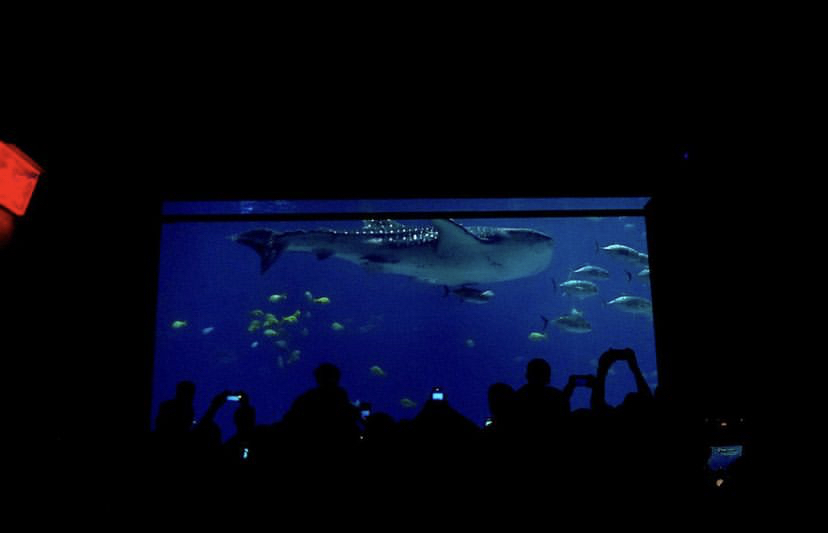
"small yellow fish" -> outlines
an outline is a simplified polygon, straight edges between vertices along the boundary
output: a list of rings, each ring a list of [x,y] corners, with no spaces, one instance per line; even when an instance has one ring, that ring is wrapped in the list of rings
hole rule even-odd
[[[400,400],[400,403],[403,408],[412,408],[416,407],[417,403],[406,397]]]
[[[335,331],[341,331],[345,329],[345,326],[338,322],[333,322],[331,325],[331,329]]]
[[[538,342],[543,341],[547,339],[547,333],[531,332],[528,337],[529,340],[534,342]]]
[[[171,327],[174,329],[180,329],[186,327],[188,324],[188,322],[183,320],[177,320],[172,322]]]
[[[326,297],[317,297],[319,298],[314,298],[312,299],[313,303],[325,305],[330,304],[330,298]]]
[[[278,334],[275,330],[271,329],[265,329],[263,332],[264,335],[268,337],[274,337],[278,335]]]
[[[265,319],[263,323],[263,327],[267,328],[274,325],[278,325],[279,324],[279,320],[273,315],[269,313],[265,315]]]
[[[369,367],[369,371],[370,371],[372,375],[379,377],[386,377],[386,373],[385,372],[382,368],[377,365],[376,365]]]
[[[261,321],[257,320],[252,320],[247,328],[248,332],[254,332],[258,330],[262,327],[262,325]]]
[[[283,294],[275,294],[271,295],[268,299],[270,303],[278,303],[287,299],[287,294],[281,293]]]

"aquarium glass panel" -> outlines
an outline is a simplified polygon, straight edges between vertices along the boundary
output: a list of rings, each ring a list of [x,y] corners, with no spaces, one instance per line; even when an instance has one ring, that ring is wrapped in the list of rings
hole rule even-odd
[[[658,384],[645,225],[642,198],[609,205],[596,198],[584,209],[633,209],[629,213],[581,216],[578,209],[537,212],[543,206],[501,199],[476,201],[465,199],[446,203],[398,201],[369,210],[387,212],[391,206],[405,217],[368,223],[355,216],[365,204],[356,201],[328,217],[291,219],[228,217],[227,203],[189,202],[187,210],[165,208],[161,235],[152,404],[153,419],[161,402],[174,396],[176,383],[184,379],[196,383],[195,416],[203,416],[213,396],[223,390],[247,392],[261,425],[279,421],[296,397],[314,386],[312,371],[322,362],[332,362],[342,370],[341,383],[352,401],[362,400],[399,420],[416,416],[436,385],[441,387],[449,404],[479,426],[488,415],[487,388],[496,381],[522,387],[527,363],[538,356],[552,365],[552,385],[562,389],[570,375],[595,373],[599,356],[609,348],[631,347],[651,388]],[[628,366],[618,362],[607,378],[607,401],[615,406],[636,386]],[[234,434],[232,415],[235,405],[228,401],[216,418],[225,440]],[[589,406],[589,391],[580,388],[572,397],[572,410]],[[446,218],[415,218],[419,209],[433,213],[437,207],[446,210]],[[306,202],[289,213],[319,213],[319,206]],[[487,210],[499,211],[496,217],[486,218]]]

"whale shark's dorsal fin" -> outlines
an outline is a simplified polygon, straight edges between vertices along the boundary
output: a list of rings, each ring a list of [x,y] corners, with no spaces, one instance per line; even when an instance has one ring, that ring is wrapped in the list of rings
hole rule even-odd
[[[431,221],[439,233],[437,244],[437,248],[438,254],[443,254],[453,249],[475,246],[481,244],[481,240],[465,228],[453,220],[449,219],[436,219]]]

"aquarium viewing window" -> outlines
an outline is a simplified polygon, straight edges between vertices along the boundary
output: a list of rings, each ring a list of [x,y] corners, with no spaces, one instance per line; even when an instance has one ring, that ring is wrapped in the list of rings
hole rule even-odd
[[[386,412],[396,419],[414,418],[437,385],[451,406],[480,426],[488,415],[487,388],[498,381],[520,388],[529,359],[544,358],[552,367],[552,385],[562,389],[570,375],[595,373],[598,357],[610,347],[635,350],[641,370],[651,389],[658,385],[645,208],[648,198],[488,198],[484,199],[385,199],[164,202],[162,212],[152,397],[153,418],[161,402],[174,396],[176,383],[185,379],[196,383],[195,414],[204,414],[213,396],[224,390],[247,392],[261,424],[279,421],[299,394],[314,386],[312,371],[322,362],[333,362],[342,372],[341,383],[352,401],[370,402],[374,412]],[[628,366],[616,363],[607,379],[607,401],[617,405],[636,385]],[[232,405],[225,405],[216,418],[225,440],[233,434]],[[573,410],[589,406],[589,389],[577,387],[571,401]]]

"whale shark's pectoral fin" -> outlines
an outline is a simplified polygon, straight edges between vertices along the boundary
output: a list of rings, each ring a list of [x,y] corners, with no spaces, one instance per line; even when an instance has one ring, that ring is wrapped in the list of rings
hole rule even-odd
[[[378,254],[368,254],[360,257],[360,265],[368,272],[385,272],[388,265],[399,263],[400,259],[394,256]]]
[[[231,237],[232,240],[248,246],[255,250],[259,255],[261,259],[261,274],[265,273],[276,261],[287,246],[286,242],[280,239],[281,234],[265,229],[258,229],[245,232]]]
[[[383,264],[390,264],[399,263],[400,259],[396,257],[387,255],[377,254],[368,254],[364,255],[360,258],[364,263]]]
[[[335,251],[328,249],[317,249],[313,251],[315,255],[318,260],[323,260],[328,258],[334,255]]]
[[[442,256],[453,255],[459,250],[478,246],[482,244],[478,238],[453,220],[447,219],[436,219],[431,221],[439,233],[437,241],[437,254]]]

